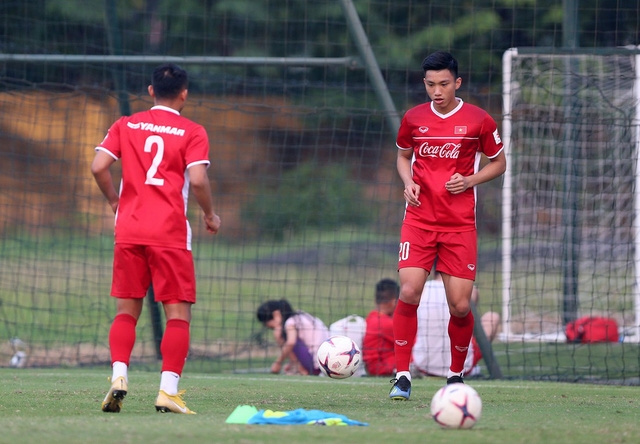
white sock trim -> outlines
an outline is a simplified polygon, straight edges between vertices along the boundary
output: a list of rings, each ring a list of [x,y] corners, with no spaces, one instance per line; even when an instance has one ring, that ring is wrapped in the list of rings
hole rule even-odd
[[[178,387],[180,376],[176,373],[167,371],[163,371],[161,374],[160,390],[162,390],[169,395],[173,396],[178,393]]]
[[[398,379],[402,376],[405,376],[411,383],[411,373],[408,371],[401,371],[396,373],[396,379]]]
[[[128,382],[128,367],[124,362],[116,361],[115,361],[112,366],[112,381],[115,381],[117,378],[122,377]]]

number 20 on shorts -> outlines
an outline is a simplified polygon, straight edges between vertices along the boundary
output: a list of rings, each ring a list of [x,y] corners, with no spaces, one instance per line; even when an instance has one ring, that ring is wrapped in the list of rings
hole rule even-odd
[[[401,242],[399,245],[399,261],[407,260],[409,256],[410,244],[409,242]]]

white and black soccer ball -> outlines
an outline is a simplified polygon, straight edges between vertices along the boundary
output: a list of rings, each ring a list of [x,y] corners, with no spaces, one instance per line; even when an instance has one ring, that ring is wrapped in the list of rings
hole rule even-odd
[[[323,342],[318,349],[317,354],[317,358],[321,371],[327,376],[334,379],[342,379],[347,378],[353,375],[361,364],[362,356],[360,349],[354,341],[347,336],[337,335],[331,337]]]
[[[461,383],[455,383],[444,386],[436,392],[432,399],[430,407],[432,417],[441,427],[449,429],[468,429],[474,426],[481,416],[482,410],[482,401],[475,389],[468,385]]]

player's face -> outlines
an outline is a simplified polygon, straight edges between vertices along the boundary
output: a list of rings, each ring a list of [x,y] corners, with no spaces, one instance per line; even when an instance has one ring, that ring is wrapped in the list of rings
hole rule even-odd
[[[457,89],[461,86],[461,77],[455,78],[451,71],[445,69],[438,71],[430,70],[425,73],[424,83],[428,96],[432,100],[435,110],[442,114],[446,114],[453,110],[459,104],[455,99]]]

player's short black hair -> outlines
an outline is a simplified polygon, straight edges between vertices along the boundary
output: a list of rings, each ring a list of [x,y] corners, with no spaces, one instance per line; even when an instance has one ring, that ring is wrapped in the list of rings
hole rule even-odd
[[[155,68],[152,77],[152,86],[156,97],[169,99],[177,97],[182,91],[188,88],[188,76],[186,71],[177,65],[170,63],[166,63]]]
[[[388,302],[399,297],[399,293],[400,289],[399,286],[395,280],[387,278],[381,280],[376,284],[375,293],[375,300],[377,304]]]
[[[444,51],[436,51],[429,55],[423,60],[422,64],[422,68],[425,74],[428,70],[440,71],[446,69],[450,71],[453,75],[456,80],[458,77],[458,63],[456,59],[449,53]]]

